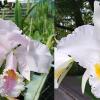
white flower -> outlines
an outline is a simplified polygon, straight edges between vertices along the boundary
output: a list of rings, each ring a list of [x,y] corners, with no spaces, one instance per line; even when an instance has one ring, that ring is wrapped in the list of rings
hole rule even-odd
[[[94,21],[94,26],[88,25],[84,25],[79,27],[74,30],[75,31],[71,33],[73,34],[70,34],[66,37],[62,38],[60,42],[59,42],[57,46],[57,50],[61,51],[63,54],[63,51],[67,58],[68,54],[69,55],[75,60],[73,61],[79,62],[79,66],[80,65],[85,68],[86,68],[86,71],[83,76],[82,81],[82,92],[84,93],[85,86],[88,79],[89,79],[89,83],[91,86],[91,92],[98,98],[100,98],[100,87],[99,89],[100,83],[100,22],[99,24],[100,20],[100,14],[98,13],[100,10],[99,2],[97,1],[95,1],[94,6],[94,19],[93,17]]]
[[[14,56],[12,52],[8,55],[6,63],[6,67],[2,75],[0,75],[0,92],[1,96],[14,97],[18,97],[20,95],[21,91],[23,91],[25,87],[24,88],[24,84],[23,80],[24,80],[22,76],[17,72],[16,73],[17,65],[16,58]]]

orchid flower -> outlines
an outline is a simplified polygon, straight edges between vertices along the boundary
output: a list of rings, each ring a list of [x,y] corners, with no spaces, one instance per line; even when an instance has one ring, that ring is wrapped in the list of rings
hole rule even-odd
[[[0,66],[2,65],[4,60],[6,60],[6,65],[4,71],[0,77],[0,94],[3,96],[11,97],[15,97],[19,96],[19,95],[24,89],[24,85],[23,80],[25,79],[30,80],[30,72],[32,71],[42,73],[48,73],[48,71],[49,71],[52,59],[52,57],[46,45],[43,44],[35,40],[33,40],[24,35],[21,34],[22,32],[13,22],[5,20],[0,19],[0,54]],[[19,70],[19,74],[18,72]]]
[[[100,83],[100,15],[99,11],[100,11],[99,1],[95,1],[94,4],[94,17],[93,15],[94,26],[90,25],[84,25],[77,28],[72,32],[73,33],[68,35],[68,36],[61,39],[57,46],[57,52],[60,52],[60,56],[61,54],[62,56],[57,57],[56,56],[55,61],[60,58],[59,63],[61,62],[62,67],[61,65],[60,69],[63,69],[63,64],[63,62],[67,62],[68,61],[67,58],[69,54],[73,60],[79,63],[79,65],[85,68],[86,70],[82,78],[82,93],[84,93],[85,87],[87,80],[89,80],[89,83],[91,87],[91,91],[94,95],[95,96],[98,98],[100,98],[100,87],[99,89]],[[60,66],[55,66],[58,67]]]
[[[2,66],[2,62],[6,59],[6,56],[10,54],[8,53],[12,51],[17,60],[19,72],[28,80],[30,80],[30,71],[33,71],[43,73],[47,73],[50,67],[50,66],[52,59],[51,55],[46,45],[43,44],[37,41],[33,40],[32,40],[26,36],[25,35],[21,35],[22,30],[21,32],[20,30],[14,23],[10,21],[6,21],[1,19],[0,22],[1,26],[0,27],[0,37],[1,41],[0,42],[0,48],[1,52],[0,50],[1,57],[0,61]]]
[[[6,67],[2,75],[0,75],[0,92],[1,96],[10,97],[18,97],[20,95],[21,91],[23,91],[25,87],[24,86],[24,81],[23,83],[24,78],[21,76],[23,75],[21,75],[16,71],[17,69],[17,63],[16,59],[13,54],[13,52],[11,52],[7,57],[6,63]]]

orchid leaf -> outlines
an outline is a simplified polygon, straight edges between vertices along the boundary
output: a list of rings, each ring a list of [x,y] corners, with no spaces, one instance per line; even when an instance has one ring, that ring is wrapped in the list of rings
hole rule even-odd
[[[39,75],[33,74],[32,77],[31,81],[29,83],[26,87],[27,88],[27,92],[25,94],[24,99],[27,100],[38,100],[38,99],[40,95],[41,90],[45,82],[47,75],[48,74],[43,74]]]

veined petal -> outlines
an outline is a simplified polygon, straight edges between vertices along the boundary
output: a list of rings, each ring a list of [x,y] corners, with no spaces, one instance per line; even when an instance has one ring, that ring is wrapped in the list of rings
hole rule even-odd
[[[9,38],[12,43],[13,41],[13,45],[18,45],[19,44],[25,47],[28,45],[29,41],[27,38],[27,36],[19,34],[14,34]]]
[[[33,57],[36,63],[37,71],[38,72],[43,73],[47,73],[49,71],[50,65],[52,61],[52,57],[49,51],[49,50],[46,45],[43,44],[37,41],[33,40],[31,40],[29,45],[29,49],[28,54],[32,57]],[[30,67],[32,70],[33,71],[35,71],[33,67],[33,70],[32,67],[31,65]]]
[[[69,55],[75,60],[73,61],[79,62],[80,65],[83,66],[87,67],[88,65],[88,67],[93,66],[96,62],[100,62],[100,51],[99,44],[95,37],[97,35],[94,32],[94,27],[90,25],[84,25],[82,26],[81,26],[75,29],[76,30],[72,32],[74,33],[68,35],[67,37],[61,39],[61,40],[58,44],[57,48],[59,49],[57,50],[61,50],[68,54]],[[93,45],[90,45],[91,44]]]
[[[22,90],[23,92],[24,88],[24,84],[23,79],[21,75],[18,75],[20,74],[16,72],[12,69],[10,69],[6,71],[2,74],[4,75],[0,75],[0,83],[3,83],[1,84],[0,85],[0,92],[1,96],[15,97],[18,97],[20,94]]]
[[[16,58],[13,53],[13,51],[7,56],[6,61],[6,69],[12,69],[16,71],[17,67],[17,63]]]
[[[15,55],[18,63],[18,68],[22,76],[28,80],[30,80],[30,69],[26,59],[27,55],[26,57],[27,53],[25,47],[20,46],[20,47],[17,48],[14,52]]]
[[[22,32],[17,26],[15,23],[9,20],[6,20],[0,19],[0,30],[6,30],[6,33],[0,33],[0,35],[3,34],[21,34]]]
[[[63,66],[65,63],[72,60],[73,62],[72,58],[67,55],[67,53],[62,50],[55,48],[54,51],[54,60],[55,70],[59,68],[60,67],[66,68],[68,66]]]
[[[90,75],[88,70],[87,68],[83,76],[82,77],[82,93],[84,94],[86,83],[89,78]]]
[[[22,30],[21,32],[20,29],[16,26],[17,25],[12,22],[12,21],[0,19],[0,66],[1,66],[8,53],[18,45],[19,44],[13,45],[14,43],[10,38],[15,34],[21,34]]]
[[[16,57],[18,55],[20,55],[18,56],[23,55],[24,61],[25,64],[25,60],[28,67],[29,67],[30,71],[40,72],[41,73],[45,73],[46,72],[47,73],[50,67],[51,61],[52,61],[52,57],[47,47],[43,44],[39,42],[34,40],[35,41],[32,40],[31,39],[26,47],[22,47],[22,46],[16,49]]]

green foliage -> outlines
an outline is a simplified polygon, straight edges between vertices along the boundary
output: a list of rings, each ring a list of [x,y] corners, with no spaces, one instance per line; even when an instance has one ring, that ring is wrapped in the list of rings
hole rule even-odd
[[[47,40],[50,35],[52,35],[54,32],[53,16],[52,14],[53,12],[51,8],[50,7],[52,4],[53,3],[48,0],[40,0],[40,2],[38,2],[40,3],[29,5],[32,6],[28,12],[28,14],[25,14],[28,16],[24,16],[28,18],[24,18],[27,20],[24,20],[23,24],[24,22],[23,27],[24,27],[23,30],[25,33],[26,34],[35,39],[38,40],[43,41],[41,42],[45,43],[49,40]],[[33,11],[32,9],[33,7]]]
[[[20,29],[22,29],[22,12],[21,5],[18,0],[16,0],[15,7],[14,11],[15,9],[15,16],[14,14],[15,18],[15,22]]]
[[[92,11],[90,3],[89,4],[88,0],[66,0],[60,1],[62,0],[56,0],[55,3],[56,1],[55,5],[56,5],[55,23],[56,35],[57,33],[56,38],[59,39],[60,39],[68,34],[70,34],[76,27],[86,24],[92,24],[92,17],[93,11]]]

